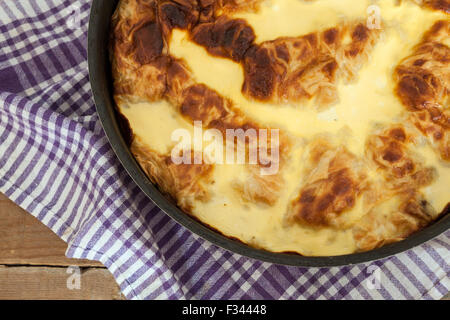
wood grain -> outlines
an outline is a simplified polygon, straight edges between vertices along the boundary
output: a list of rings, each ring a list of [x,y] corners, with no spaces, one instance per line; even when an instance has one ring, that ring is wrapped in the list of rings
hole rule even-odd
[[[81,272],[79,286],[73,286],[73,274],[67,273],[67,268],[59,267],[16,267],[0,266],[0,300],[28,300],[32,299],[41,300],[115,300],[124,299],[119,289],[112,276],[106,269],[100,268],[81,268]]]
[[[110,272],[100,263],[95,261],[72,259],[65,257],[66,243],[34,217],[16,205],[0,192],[0,300],[7,299],[87,299],[124,299],[119,288]],[[80,289],[69,290],[67,282],[73,274],[68,273],[68,266],[75,267],[80,267]]]
[[[31,215],[16,205],[5,196],[0,193],[0,264],[7,265],[34,265],[57,266],[67,266],[72,265],[90,267],[101,267],[102,263],[86,260],[70,259],[65,257],[65,252],[67,247],[66,243]]]

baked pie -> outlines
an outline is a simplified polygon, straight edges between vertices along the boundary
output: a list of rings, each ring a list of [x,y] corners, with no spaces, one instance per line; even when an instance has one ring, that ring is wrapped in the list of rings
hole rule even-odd
[[[121,0],[113,17],[110,46],[115,101],[131,132],[130,147],[137,160],[150,179],[185,212],[226,236],[272,252],[293,252],[308,256],[332,256],[370,250],[403,239],[425,227],[449,209],[450,195],[450,1],[341,0]],[[238,162],[234,156],[238,150],[245,155]],[[193,138],[184,140],[186,132]]]

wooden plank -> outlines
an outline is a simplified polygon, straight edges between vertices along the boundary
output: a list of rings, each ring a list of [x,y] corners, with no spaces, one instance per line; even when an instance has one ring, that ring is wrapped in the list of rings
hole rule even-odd
[[[67,268],[59,267],[16,267],[0,266],[0,300],[82,300],[114,300],[125,299],[121,293],[111,274],[105,268],[81,268],[79,282],[74,278],[75,272],[68,273]]]
[[[57,266],[71,266],[102,267],[101,263],[87,260],[69,259],[65,257],[65,252],[68,245],[43,224],[11,201],[7,197],[0,193],[0,264],[7,265],[34,265]]]

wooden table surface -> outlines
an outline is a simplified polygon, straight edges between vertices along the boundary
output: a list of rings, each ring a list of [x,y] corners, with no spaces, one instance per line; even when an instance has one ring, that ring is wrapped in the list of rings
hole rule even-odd
[[[124,299],[112,275],[101,263],[85,260],[70,259],[65,257],[66,243],[59,239],[54,233],[35,218],[10,201],[6,196],[0,194],[0,299]],[[79,278],[79,286],[74,277],[74,267],[79,269],[81,274]]]
[[[66,243],[59,239],[53,232],[32,216],[12,202],[5,196],[0,193],[0,300],[7,299],[124,299],[117,285],[109,271],[100,263],[85,260],[69,259],[65,257]],[[68,273],[68,267],[79,267],[81,272],[79,289],[69,289],[67,283],[72,274]],[[450,294],[446,299],[450,300]]]

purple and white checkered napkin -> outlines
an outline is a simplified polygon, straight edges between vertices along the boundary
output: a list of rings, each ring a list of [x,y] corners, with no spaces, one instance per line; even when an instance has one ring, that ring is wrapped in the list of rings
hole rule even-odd
[[[89,0],[0,0],[0,191],[35,216],[68,243],[67,256],[98,260],[105,264],[115,277],[126,297],[138,299],[317,299],[409,299],[416,298],[439,299],[448,293],[450,286],[450,232],[419,247],[391,258],[369,264],[338,268],[304,268],[280,266],[254,261],[218,248],[199,238],[177,224],[162,212],[139,190],[117,160],[103,132],[96,113],[90,90],[86,53]]]

